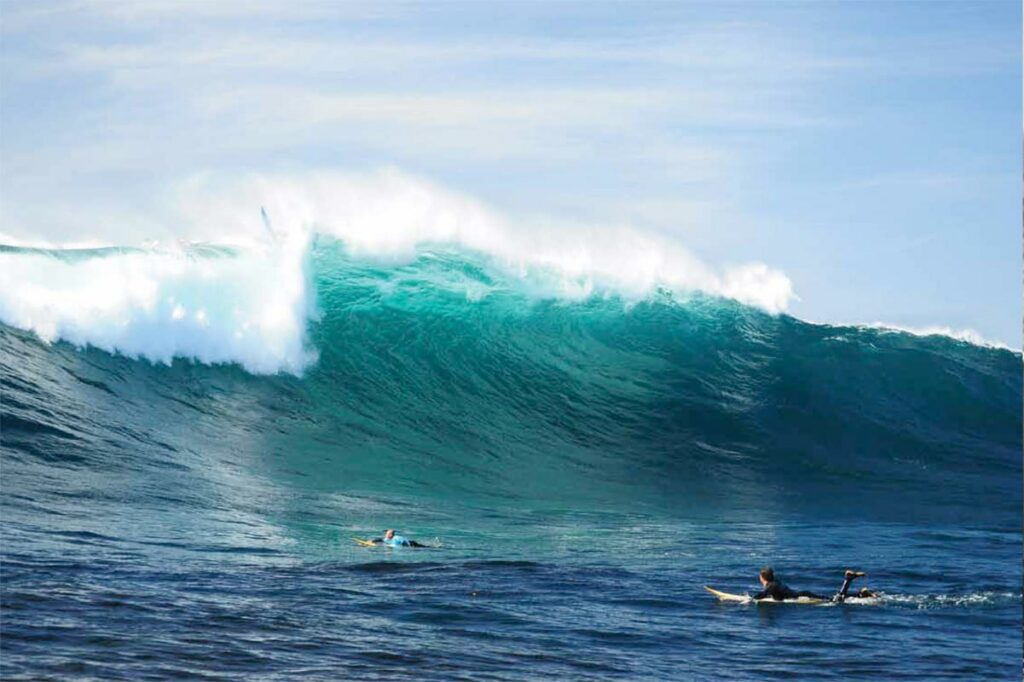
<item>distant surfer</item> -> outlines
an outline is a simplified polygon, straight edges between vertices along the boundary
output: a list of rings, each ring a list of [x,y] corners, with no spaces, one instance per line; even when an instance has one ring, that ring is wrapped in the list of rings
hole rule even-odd
[[[756,600],[769,598],[778,601],[796,599],[803,597],[839,603],[845,602],[849,595],[849,591],[852,581],[867,574],[859,571],[845,570],[844,579],[839,592],[831,598],[808,591],[794,591],[777,579],[771,567],[763,567],[759,573],[759,579],[763,589],[751,597]],[[876,595],[865,588],[853,596],[868,598]]]
[[[374,538],[369,541],[374,544],[381,544],[394,547],[405,547],[424,548],[429,546],[396,534],[393,529],[388,529],[384,531],[383,537]]]
[[[262,205],[260,208],[262,222],[266,231],[274,242],[277,242],[278,236],[272,225],[268,213]]]

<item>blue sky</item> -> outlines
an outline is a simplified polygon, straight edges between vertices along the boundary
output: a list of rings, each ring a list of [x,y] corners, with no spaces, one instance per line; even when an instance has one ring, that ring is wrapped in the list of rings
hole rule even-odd
[[[970,328],[1019,348],[1021,321],[1021,10],[1019,2],[465,3],[215,2],[78,2],[4,3],[0,8],[0,232],[19,240],[123,242],[172,237],[176,229],[153,208],[167,188],[197,174],[356,172],[392,167],[480,199],[500,211],[599,224],[626,224],[673,235],[704,260],[722,266],[759,260],[787,273],[799,297],[789,312],[808,320]]]

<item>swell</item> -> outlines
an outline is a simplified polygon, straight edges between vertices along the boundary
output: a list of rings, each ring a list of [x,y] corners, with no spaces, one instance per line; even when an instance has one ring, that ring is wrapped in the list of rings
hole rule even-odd
[[[307,345],[319,358],[300,376],[255,376],[234,365],[209,366],[182,359],[155,365],[89,348],[42,344],[24,332],[0,326],[5,388],[2,447],[15,461],[85,470],[83,481],[104,480],[99,472],[132,470],[141,483],[130,494],[139,504],[168,504],[260,515],[262,499],[329,495],[356,509],[432,498],[489,508],[624,508],[695,516],[854,515],[883,519],[976,520],[979,525],[1014,526],[1020,505],[1021,384],[1019,355],[938,336],[921,337],[868,328],[812,325],[705,294],[661,291],[633,303],[611,295],[568,301],[539,296],[461,253],[437,250],[400,265],[352,260],[339,244],[314,247],[309,267],[319,309],[306,328]],[[59,493],[115,503],[124,493],[85,484]],[[8,467],[8,480],[44,488],[36,469]]]

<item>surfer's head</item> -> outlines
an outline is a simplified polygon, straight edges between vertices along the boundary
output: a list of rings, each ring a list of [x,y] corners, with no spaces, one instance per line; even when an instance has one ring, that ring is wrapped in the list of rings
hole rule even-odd
[[[387,529],[384,533],[384,538],[388,540],[390,540],[394,537],[395,533],[396,532],[392,529]]]
[[[759,573],[759,577],[762,584],[765,584],[776,581],[775,580],[774,572],[772,568],[766,566],[761,569]]]

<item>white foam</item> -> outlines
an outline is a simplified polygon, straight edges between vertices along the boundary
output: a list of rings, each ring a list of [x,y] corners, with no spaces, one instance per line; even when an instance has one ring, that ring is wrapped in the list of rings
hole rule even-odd
[[[66,260],[44,254],[0,252],[0,319],[10,325],[35,332],[44,341],[60,339],[158,362],[169,362],[176,357],[193,358],[206,363],[238,362],[255,373],[300,372],[316,357],[305,345],[306,320],[312,308],[304,267],[305,244],[294,240],[275,249],[242,252],[234,258],[193,258],[185,249],[118,254],[106,257]]]
[[[924,594],[920,595],[881,594],[881,599],[886,603],[907,605],[923,610],[936,608],[989,606],[993,605],[1019,603],[1022,595],[1017,593],[989,591],[956,595],[947,595],[943,594],[933,595]]]
[[[296,177],[252,176],[226,186],[194,181],[183,187],[179,204],[188,208],[188,224],[212,223],[235,233],[252,230],[255,206],[265,205],[277,232],[313,231],[338,237],[355,256],[396,262],[410,259],[426,244],[451,244],[484,255],[490,263],[534,286],[543,283],[547,295],[571,298],[587,297],[596,293],[618,295],[629,299],[642,298],[661,288],[680,292],[698,290],[735,299],[776,314],[785,310],[795,295],[786,274],[760,263],[746,264],[721,272],[701,262],[674,238],[624,225],[586,225],[548,218],[518,218],[501,215],[478,201],[394,170],[386,170],[366,176],[321,173]]]
[[[956,329],[946,326],[937,325],[922,327],[914,327],[877,322],[849,325],[867,329],[873,329],[885,332],[904,333],[922,337],[931,336],[941,336],[983,347],[1002,349],[1020,353],[1020,351],[1000,341],[988,339],[978,332],[972,329]]]
[[[664,289],[682,293],[697,290],[727,297],[777,313],[785,310],[794,293],[785,274],[757,262],[719,271],[703,263],[672,238],[624,225],[591,226],[546,219],[519,219],[503,216],[474,200],[391,169],[366,176],[319,173],[299,176],[250,176],[225,182],[201,175],[181,184],[167,204],[153,211],[180,236],[180,248],[156,248],[148,241],[146,251],[109,254],[90,258],[59,258],[41,253],[0,253],[0,321],[33,332],[48,341],[59,339],[161,362],[184,356],[209,363],[238,362],[255,373],[300,372],[313,360],[304,335],[315,297],[306,269],[311,234],[329,234],[341,240],[356,258],[406,262],[426,246],[442,244],[473,252],[536,295],[572,299],[608,294],[636,301]],[[233,257],[207,258],[190,252],[187,240],[243,246]],[[261,216],[260,207],[265,207],[272,230]],[[84,235],[78,242],[97,246]]]

